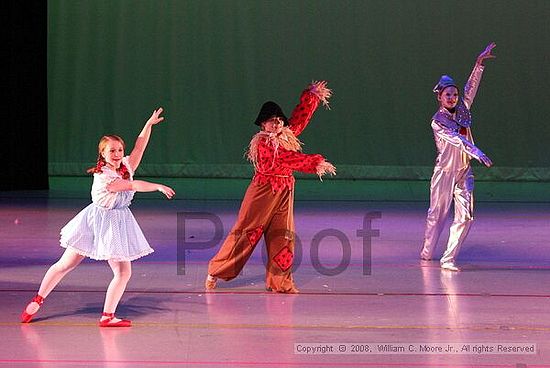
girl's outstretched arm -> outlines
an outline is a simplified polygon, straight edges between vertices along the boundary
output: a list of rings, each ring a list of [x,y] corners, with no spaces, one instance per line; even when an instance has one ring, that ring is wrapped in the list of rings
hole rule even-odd
[[[484,65],[483,64],[484,60],[489,59],[495,58],[496,56],[492,54],[492,49],[497,45],[492,41],[485,49],[484,51],[480,53],[476,60],[476,62],[468,80],[464,88],[464,95],[463,99],[468,109],[472,109],[471,108],[479,86],[484,69]]]
[[[171,188],[162,184],[144,181],[142,180],[135,180],[131,181],[122,179],[118,179],[107,185],[107,190],[113,192],[130,191],[145,192],[149,192],[158,191],[162,193],[169,199],[170,199],[175,195],[175,191]]]
[[[317,82],[313,82],[301,93],[299,104],[294,109],[289,120],[289,127],[297,137],[305,129],[312,117],[319,104],[322,103],[327,108],[329,108],[328,101],[332,94],[332,90],[327,87],[327,81],[319,81]]]
[[[159,115],[164,111],[161,107],[155,110],[154,110],[151,116],[147,121],[141,132],[138,136],[135,143],[134,147],[130,155],[129,159],[129,163],[134,173],[138,167],[140,163],[150,138],[152,126],[158,124],[165,119]]]

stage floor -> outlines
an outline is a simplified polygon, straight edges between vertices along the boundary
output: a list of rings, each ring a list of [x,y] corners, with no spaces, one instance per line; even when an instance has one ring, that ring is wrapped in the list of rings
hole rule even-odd
[[[133,276],[116,314],[133,320],[132,328],[102,329],[97,326],[105,291],[112,273],[105,262],[86,261],[66,277],[45,302],[31,325],[18,322],[21,311],[35,293],[46,270],[63,253],[58,244],[60,228],[89,202],[83,198],[57,198],[32,194],[0,196],[0,332],[0,365],[15,367],[168,367],[175,366],[220,367],[550,367],[550,203],[529,203],[477,202],[475,222],[458,260],[463,270],[457,273],[441,270],[437,261],[421,262],[418,256],[422,238],[427,202],[297,201],[294,207],[298,240],[294,276],[301,293],[297,295],[272,294],[264,289],[263,241],[239,277],[231,282],[220,282],[217,291],[205,293],[203,287],[208,261],[220,245],[215,236],[226,235],[237,214],[239,201],[176,200],[170,201],[138,196],[131,208],[156,253],[133,262]],[[443,235],[436,255],[441,256],[447,231]]]

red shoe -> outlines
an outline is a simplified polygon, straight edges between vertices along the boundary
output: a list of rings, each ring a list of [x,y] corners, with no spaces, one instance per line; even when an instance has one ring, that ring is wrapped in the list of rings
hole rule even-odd
[[[109,317],[103,320],[100,320],[99,325],[101,327],[131,327],[131,322],[130,320],[122,319],[120,321],[116,322],[111,322],[112,320],[116,318],[113,313],[108,313],[102,312],[102,316],[107,317]]]
[[[21,315],[21,322],[24,323],[30,323],[34,315],[38,311],[40,307],[43,303],[45,299],[41,296],[37,294],[27,305]],[[39,307],[35,312],[31,314],[27,313],[27,309],[32,302],[33,304],[33,302],[37,303]]]

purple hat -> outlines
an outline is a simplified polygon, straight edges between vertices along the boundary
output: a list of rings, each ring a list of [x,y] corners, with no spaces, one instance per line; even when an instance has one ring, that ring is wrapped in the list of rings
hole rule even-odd
[[[456,87],[458,89],[457,85],[451,77],[447,75],[442,75],[439,81],[435,87],[433,88],[433,92],[439,94],[446,88],[452,86]]]

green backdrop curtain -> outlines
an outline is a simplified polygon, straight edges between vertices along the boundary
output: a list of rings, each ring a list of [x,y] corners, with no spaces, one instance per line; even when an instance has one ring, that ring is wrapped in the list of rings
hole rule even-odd
[[[263,101],[277,100],[288,115],[297,102],[301,90],[312,80],[327,79],[334,92],[330,110],[319,109],[301,137],[307,153],[322,153],[338,167],[338,178],[427,179],[432,171],[435,149],[429,122],[438,105],[431,91],[441,74],[450,74],[463,86],[478,55],[491,40],[497,42],[496,60],[489,60],[473,109],[475,143],[495,161],[494,169],[475,169],[478,179],[550,181],[550,161],[547,148],[550,140],[550,106],[548,97],[550,44],[550,1],[491,1],[373,0],[360,1],[166,0],[48,0],[48,63],[49,175],[85,175],[85,169],[95,162],[98,139],[105,134],[121,134],[129,148],[153,109],[162,105],[167,121],[156,127],[138,174],[145,176],[186,177],[247,177],[253,172],[242,155],[257,127],[252,124]]]

